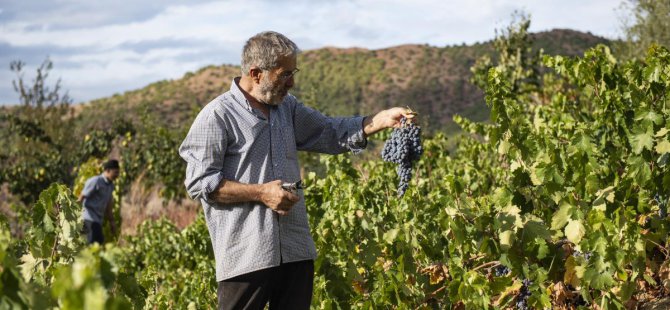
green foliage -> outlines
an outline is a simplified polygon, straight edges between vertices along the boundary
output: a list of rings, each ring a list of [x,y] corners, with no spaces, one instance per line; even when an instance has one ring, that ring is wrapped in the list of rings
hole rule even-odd
[[[178,149],[185,136],[187,128],[177,129],[159,124],[146,110],[142,115],[142,121],[134,135],[127,134],[121,143],[121,159],[124,165],[123,169],[126,174],[122,179],[129,180],[142,179],[144,186],[161,185],[161,196],[167,199],[177,199],[187,197],[183,184],[183,174],[186,168],[185,163],[178,154]]]
[[[622,27],[625,37],[625,41],[618,45],[617,48],[621,57],[628,58],[644,58],[649,47],[653,44],[661,45],[670,48],[670,1],[666,0],[629,0],[622,3],[622,9],[627,15],[622,21]]]
[[[127,246],[128,252],[124,265],[130,270],[136,270],[134,274],[141,286],[142,290],[149,292],[146,298],[146,306],[150,308],[202,309],[211,307],[216,304],[216,281],[214,271],[214,256],[204,218],[201,214],[193,224],[180,232],[171,223],[164,219],[154,222],[145,222],[141,227],[136,237],[131,237]]]
[[[69,105],[71,101],[66,93],[61,95],[60,80],[56,82],[54,88],[50,89],[45,83],[53,64],[47,59],[38,69],[32,85],[25,85],[24,80],[23,63],[19,61],[12,62],[10,67],[17,75],[17,79],[13,83],[22,105],[0,112],[0,138],[3,142],[3,147],[0,151],[0,183],[7,183],[11,192],[20,198],[25,204],[35,201],[39,192],[53,182],[70,182],[69,172],[76,159],[75,153],[76,143],[70,136],[69,131],[73,123],[69,115]]]
[[[25,281],[33,281],[42,286],[49,286],[56,266],[71,263],[73,258],[83,245],[83,241],[79,234],[81,230],[81,207],[76,201],[68,188],[61,184],[52,184],[49,188],[42,192],[39,198],[32,208],[32,223],[26,235],[27,242],[25,252],[21,257],[21,270]]]
[[[385,62],[378,58],[371,52],[346,52],[336,55],[331,51],[327,50],[321,50],[315,55],[301,58],[301,66],[310,68],[302,71],[296,76],[295,93],[310,106],[329,115],[347,115],[360,114],[369,111],[363,111],[362,103],[365,86],[369,84],[378,72],[382,71]]]

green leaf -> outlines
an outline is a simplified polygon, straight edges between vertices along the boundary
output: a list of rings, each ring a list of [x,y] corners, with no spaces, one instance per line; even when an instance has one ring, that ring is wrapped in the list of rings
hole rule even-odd
[[[508,250],[512,245],[514,241],[515,237],[514,231],[510,230],[505,230],[499,234],[500,243],[503,250]]]
[[[633,151],[636,154],[640,154],[644,149],[651,150],[653,146],[653,139],[651,129],[643,132],[637,132],[633,133],[629,140]]]
[[[398,236],[399,230],[398,228],[394,228],[384,233],[383,238],[383,240],[390,244],[392,244]]]
[[[636,121],[649,122],[647,123],[659,124],[663,121],[663,117],[660,115],[653,111],[643,110],[645,111],[638,112],[635,119]]]
[[[507,154],[510,148],[511,144],[507,141],[504,141],[504,140],[500,142],[498,146],[498,153],[502,155]]]
[[[610,186],[606,188],[601,190],[599,190],[596,194],[597,198],[594,200],[593,204],[593,208],[597,210],[604,211],[602,212],[606,211],[606,202],[608,202],[613,203],[615,198],[614,186]]]
[[[651,179],[651,170],[648,164],[643,157],[639,156],[630,156],[628,159],[628,169],[630,174],[635,180],[639,185],[643,185]]]
[[[579,244],[585,233],[585,229],[581,221],[582,220],[570,220],[565,228],[565,234],[568,240],[575,244]]]
[[[592,154],[595,148],[590,138],[587,134],[583,133],[579,133],[581,134],[576,135],[572,142],[572,143],[571,147],[583,154]]]
[[[525,233],[530,235],[528,236],[531,236],[541,238],[547,240],[551,239],[551,234],[543,222],[539,221],[531,220],[527,222],[526,223],[524,227]]]
[[[595,269],[591,268],[587,268],[584,274],[584,280],[589,282],[592,287],[599,290],[603,290],[608,288],[616,284],[611,274],[607,271],[599,272]]]
[[[545,181],[546,175],[546,168],[545,164],[541,163],[536,163],[531,167],[530,172],[530,176],[532,184],[536,186],[542,185]]]
[[[556,211],[552,217],[551,230],[557,230],[562,229],[570,219],[570,217],[574,208],[572,205],[564,201],[558,211]]]
[[[546,241],[543,239],[536,238],[536,243],[538,246],[538,253],[537,258],[540,259],[540,260],[545,258],[550,253],[549,248]]]

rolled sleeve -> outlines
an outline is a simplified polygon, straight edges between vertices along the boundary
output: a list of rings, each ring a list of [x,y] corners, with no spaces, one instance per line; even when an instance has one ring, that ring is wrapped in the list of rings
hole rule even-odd
[[[90,197],[94,191],[95,190],[97,181],[96,178],[89,178],[85,183],[84,187],[82,190],[81,195],[85,197]]]
[[[349,127],[346,132],[350,134],[348,137],[348,145],[350,150],[355,154],[357,154],[367,147],[367,139],[363,131],[363,124],[365,117],[361,116],[357,116],[349,118]]]
[[[367,140],[363,132],[363,123],[364,117],[360,116],[348,117],[328,117],[315,110],[296,102],[294,117],[296,145],[299,150],[309,151],[332,154],[336,154],[350,151],[357,153],[364,149],[367,145]]]
[[[224,120],[211,109],[203,109],[194,122],[185,139],[179,149],[180,156],[185,160],[187,164],[185,182],[187,192],[191,198],[204,200],[209,203],[214,203],[209,198],[209,194],[216,190],[224,177],[222,172],[224,156],[226,149],[226,133]]]

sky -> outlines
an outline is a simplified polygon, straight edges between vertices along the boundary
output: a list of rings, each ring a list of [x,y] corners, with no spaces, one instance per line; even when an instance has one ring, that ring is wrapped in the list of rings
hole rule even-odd
[[[496,30],[508,25],[513,12],[521,10],[531,15],[531,32],[568,28],[610,38],[620,37],[621,0],[613,0],[336,0],[288,1],[254,0],[220,1],[196,0],[182,1],[104,0],[0,0],[0,104],[16,104],[18,97],[11,84],[17,77],[10,69],[10,61],[20,60],[26,63],[24,79],[29,82],[34,78],[36,68],[48,57],[54,66],[46,83],[53,86],[58,78],[76,104],[140,88],[160,80],[181,78],[184,74],[209,65],[238,64],[243,44],[248,38],[261,31],[270,30],[281,32],[298,44],[301,49],[308,50],[326,46],[377,49],[406,44],[427,44],[440,47],[465,43],[469,44],[491,40]]]

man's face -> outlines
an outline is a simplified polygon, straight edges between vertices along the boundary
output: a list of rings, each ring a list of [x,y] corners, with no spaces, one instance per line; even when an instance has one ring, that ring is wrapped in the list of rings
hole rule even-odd
[[[266,104],[275,105],[279,105],[287,94],[289,90],[293,87],[294,83],[292,72],[296,69],[296,57],[282,57],[278,63],[278,67],[269,71],[264,71],[258,88],[257,99]]]
[[[118,169],[108,169],[106,170],[105,171],[106,176],[109,180],[113,181],[117,179],[120,173],[120,170]]]

